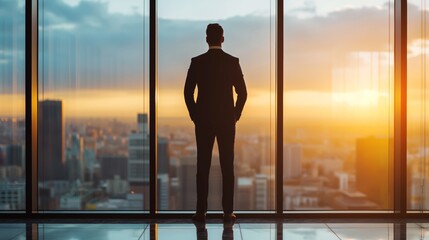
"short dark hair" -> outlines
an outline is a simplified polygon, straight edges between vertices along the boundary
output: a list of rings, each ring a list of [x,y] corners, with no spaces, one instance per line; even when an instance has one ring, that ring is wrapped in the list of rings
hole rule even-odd
[[[207,39],[208,44],[220,44],[223,36],[223,28],[217,23],[211,23],[213,24],[208,24],[206,31]]]

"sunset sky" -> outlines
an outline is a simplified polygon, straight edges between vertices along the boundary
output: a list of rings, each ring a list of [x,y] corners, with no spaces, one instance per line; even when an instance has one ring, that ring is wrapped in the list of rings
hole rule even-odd
[[[285,1],[285,110],[288,117],[334,117],[343,111],[368,119],[386,119],[391,102],[393,54],[389,54],[393,43],[393,12],[390,16],[391,32],[389,37],[389,6],[385,0],[336,1]],[[40,88],[40,99],[60,99],[64,101],[65,116],[134,118],[136,113],[147,111],[148,69],[148,33],[147,2],[140,0],[63,0],[41,1]],[[205,28],[207,24],[217,20],[225,29],[224,50],[239,57],[249,91],[249,99],[243,116],[252,117],[268,117],[274,111],[275,69],[275,22],[272,17],[275,10],[275,1],[245,0],[220,0],[214,1],[186,0],[182,1],[160,0],[158,4],[158,58],[159,95],[158,102],[159,117],[187,117],[182,94],[184,81],[191,58],[206,51]],[[1,22],[8,20],[14,28],[0,27],[0,31],[10,33],[0,35],[0,89],[3,99],[10,99],[11,93],[15,94],[12,105],[1,104],[0,112],[16,115],[23,106],[23,100],[19,97],[23,92],[23,36],[18,32],[23,30],[23,18],[13,12],[22,11],[22,1],[1,1],[0,6],[0,18]],[[410,58],[410,69],[419,64],[421,48],[419,26],[410,25],[409,34]],[[409,5],[410,22],[419,21],[420,9],[414,5]],[[410,80],[410,89],[420,87],[419,81]],[[418,79],[418,71],[411,71],[410,79]],[[18,74],[13,75],[13,69],[20,70]],[[414,99],[410,98],[411,106]]]

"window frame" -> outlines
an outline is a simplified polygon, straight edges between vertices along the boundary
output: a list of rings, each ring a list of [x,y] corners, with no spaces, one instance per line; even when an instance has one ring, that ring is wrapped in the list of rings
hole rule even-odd
[[[407,17],[407,0],[393,0],[394,8],[394,145],[394,154],[393,179],[394,189],[393,210],[386,212],[361,212],[357,211],[349,212],[322,212],[310,211],[303,213],[293,213],[283,210],[283,93],[284,25],[284,0],[277,0],[276,23],[276,112],[275,152],[276,204],[275,212],[248,212],[238,213],[239,217],[258,218],[285,218],[289,219],[312,218],[348,218],[353,217],[376,218],[400,218],[409,217],[418,218],[429,217],[428,213],[407,212],[407,161],[406,157],[407,145]],[[87,212],[80,214],[70,213],[59,211],[54,213],[38,210],[38,175],[37,142],[38,60],[38,44],[39,36],[38,22],[39,0],[25,0],[26,31],[25,50],[25,104],[26,136],[26,154],[25,158],[26,166],[26,208],[25,213],[11,213],[3,214],[0,218],[16,217],[33,218],[46,218],[53,217],[76,218],[123,218],[154,219],[187,218],[193,214],[179,211],[157,212],[157,205],[158,200],[157,187],[157,108],[156,104],[158,81],[157,70],[158,66],[157,17],[157,0],[149,0],[149,98],[150,102],[149,111],[150,186],[149,207],[149,213],[123,211],[118,213],[104,212]],[[209,217],[220,217],[221,213],[212,213]]]

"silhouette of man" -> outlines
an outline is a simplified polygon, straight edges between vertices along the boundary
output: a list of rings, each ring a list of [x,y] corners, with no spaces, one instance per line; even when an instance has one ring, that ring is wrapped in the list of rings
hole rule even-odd
[[[215,138],[217,139],[222,177],[222,184],[223,190],[222,201],[222,205],[224,213],[224,221],[233,221],[237,218],[233,213],[234,175],[234,154],[235,126],[240,117],[247,98],[247,92],[245,83],[239,62],[239,59],[228,54],[222,50],[221,46],[224,41],[223,30],[218,23],[207,25],[206,34],[206,41],[209,46],[209,50],[205,53],[196,57],[192,58],[191,64],[188,71],[184,91],[185,100],[191,120],[195,123],[195,129],[197,148],[197,173],[196,177],[197,193],[197,201],[196,212],[193,216],[193,220],[198,221],[205,221],[207,209],[207,202],[209,182],[209,173],[211,164],[212,152]],[[238,96],[234,105],[233,88]],[[196,86],[198,89],[198,94],[195,102],[194,93]]]

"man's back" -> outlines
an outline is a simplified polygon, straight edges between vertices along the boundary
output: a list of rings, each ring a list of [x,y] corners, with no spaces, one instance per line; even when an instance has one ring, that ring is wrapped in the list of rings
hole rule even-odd
[[[209,51],[192,59],[186,80],[184,92],[186,104],[191,118],[195,125],[195,130],[197,150],[197,174],[196,178],[197,192],[197,200],[196,213],[193,217],[193,221],[204,221],[208,207],[207,202],[209,187],[209,176],[213,147],[216,138],[219,150],[219,158],[222,174],[222,206],[224,213],[224,221],[233,221],[236,217],[233,213],[234,179],[234,148],[236,121],[240,118],[247,96],[247,91],[238,59],[222,51],[221,46],[224,40],[222,27],[218,24],[208,24],[206,32],[207,35],[206,40],[209,46]],[[237,94],[237,100],[234,107],[233,87]],[[194,99],[194,91],[198,87],[198,93],[197,100]]]
[[[239,64],[239,60],[220,49],[210,49],[209,51],[192,59],[191,65],[188,71],[188,75],[185,86],[185,99],[193,121],[197,124],[208,125],[224,125],[235,124],[241,114],[247,94],[242,72]],[[233,86],[238,95],[237,100],[237,105],[234,107]],[[198,88],[198,96],[195,103],[193,94],[196,85]]]

